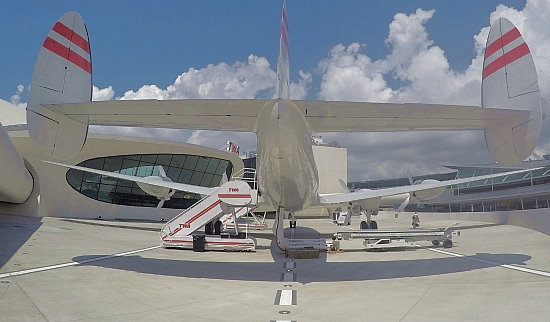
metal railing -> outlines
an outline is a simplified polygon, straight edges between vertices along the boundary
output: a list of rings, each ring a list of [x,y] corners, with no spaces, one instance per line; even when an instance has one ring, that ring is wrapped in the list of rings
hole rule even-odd
[[[236,172],[232,175],[231,180],[240,180],[244,181],[248,183],[252,189],[257,189],[257,174],[256,169],[252,168],[242,168],[242,169]]]

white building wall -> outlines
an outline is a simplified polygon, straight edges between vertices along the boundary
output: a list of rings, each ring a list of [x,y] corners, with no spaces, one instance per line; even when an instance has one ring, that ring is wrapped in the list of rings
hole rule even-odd
[[[313,151],[314,157],[316,162],[319,174],[319,194],[328,193],[341,193],[346,192],[347,180],[347,148],[317,145],[313,145]]]
[[[332,193],[340,193],[347,192],[347,150],[346,148],[321,145],[313,145],[313,152],[319,175],[319,194]],[[330,217],[329,210],[328,208],[320,208],[316,208],[306,209],[296,215],[299,217]]]

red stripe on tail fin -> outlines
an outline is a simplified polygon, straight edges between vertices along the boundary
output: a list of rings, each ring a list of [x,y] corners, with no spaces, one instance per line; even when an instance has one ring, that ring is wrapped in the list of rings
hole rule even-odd
[[[43,43],[43,47],[47,49],[65,59],[71,62],[85,71],[91,74],[91,63],[87,60],[81,56],[74,52],[69,49],[53,39],[48,36]]]
[[[486,66],[483,71],[482,76],[483,79],[487,77],[500,69],[522,57],[530,53],[530,51],[526,43],[522,43],[522,44],[516,47],[495,60],[491,63]]]
[[[56,32],[76,45],[81,48],[86,52],[90,54],[89,44],[87,40],[82,37],[77,33],[72,30],[68,27],[58,21],[54,26],[52,30]]]

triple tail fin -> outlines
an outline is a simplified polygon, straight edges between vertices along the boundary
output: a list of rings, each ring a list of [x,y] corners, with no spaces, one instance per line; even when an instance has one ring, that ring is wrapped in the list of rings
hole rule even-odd
[[[277,91],[278,99],[290,99],[290,92],[289,69],[289,51],[288,44],[289,46],[288,33],[288,23],[286,5],[286,1],[283,1],[281,20],[280,31],[280,50],[278,58],[277,67],[277,78],[278,76]]]
[[[499,163],[510,164],[517,163],[528,157],[534,149],[541,132],[542,120],[541,100],[536,69],[529,47],[516,27],[508,20],[500,17],[491,27],[488,37],[485,53],[482,77],[482,107],[489,108],[497,108],[524,111],[522,118],[516,118],[501,122],[495,122],[487,121],[485,132],[486,143],[490,152]]]
[[[83,20],[77,12],[68,12],[59,19],[48,34],[40,50],[35,66],[30,87],[29,102],[27,108],[27,121],[30,134],[43,152],[52,157],[59,159],[69,159],[75,156],[83,147],[88,131],[88,116],[82,116],[69,118],[53,112],[47,108],[48,104],[78,103],[91,101],[92,93],[92,71],[91,54],[87,30]]]

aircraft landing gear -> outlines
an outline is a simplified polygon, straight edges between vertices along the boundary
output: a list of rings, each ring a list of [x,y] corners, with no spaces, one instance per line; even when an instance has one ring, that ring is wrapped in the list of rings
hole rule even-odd
[[[361,221],[360,228],[361,229],[378,229],[377,221],[371,220],[369,224],[367,221]]]
[[[296,219],[293,214],[294,213],[289,213],[288,217],[290,222],[290,228],[296,228]]]
[[[366,221],[361,221],[360,228],[361,229],[378,229],[377,221],[371,220],[371,216],[378,210],[373,210],[367,209],[365,212],[367,219]]]
[[[286,243],[284,235],[284,208],[280,207],[279,207],[276,212],[275,218],[273,226],[273,232],[275,236],[277,247],[281,250],[285,251],[287,246],[286,247]]]
[[[371,221],[369,227],[370,225],[370,229],[378,229],[378,226],[376,221],[372,220]]]

